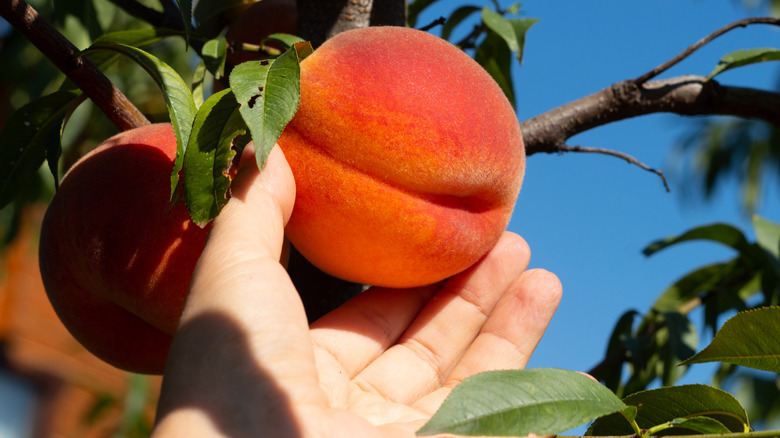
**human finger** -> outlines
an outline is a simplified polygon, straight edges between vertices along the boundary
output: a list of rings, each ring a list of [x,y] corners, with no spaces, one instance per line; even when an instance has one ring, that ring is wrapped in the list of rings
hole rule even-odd
[[[390,348],[356,376],[355,383],[367,390],[377,392],[389,400],[401,403],[410,403],[439,387],[479,332],[501,296],[514,279],[526,268],[530,258],[530,251],[525,241],[517,235],[506,232],[493,249],[479,262],[467,270],[447,281],[439,292],[431,298],[408,329],[399,339],[398,343]]]
[[[245,417],[248,400],[281,399],[310,405],[319,392],[305,313],[299,297],[283,267],[278,262],[282,246],[284,225],[291,212],[295,196],[292,174],[280,149],[276,146],[269,156],[263,172],[259,174],[255,166],[244,166],[234,181],[233,196],[214,222],[206,247],[196,268],[187,302],[170,353],[158,407],[159,428],[188,428],[192,425],[213,424],[224,427],[222,433],[233,429],[232,419],[252,423],[241,427],[262,426],[266,419],[261,415]]]
[[[433,413],[456,385],[466,378],[481,372],[500,369],[517,369],[524,368],[542,337],[560,302],[562,291],[561,283],[555,275],[542,269],[534,269],[522,273],[512,284],[496,306],[480,333],[452,371],[441,388],[420,400],[412,406],[425,412]]]

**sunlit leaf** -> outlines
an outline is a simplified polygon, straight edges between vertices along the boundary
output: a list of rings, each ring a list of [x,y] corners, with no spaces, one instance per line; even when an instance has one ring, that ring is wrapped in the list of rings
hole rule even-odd
[[[11,115],[0,134],[0,208],[4,207],[16,197],[36,174],[43,163],[47,160],[56,182],[58,178],[57,165],[61,148],[60,140],[64,121],[67,115],[80,101],[80,91],[62,90],[38,99],[22,107]]]
[[[780,60],[780,49],[772,48],[755,48],[757,49],[738,50],[723,56],[717,65],[707,78],[708,80],[725,71],[736,68],[757,63],[771,61],[776,61]]]
[[[527,31],[540,20],[533,18],[525,18],[523,19],[510,19],[508,20],[513,27],[517,43],[518,50],[515,56],[520,63],[522,63],[524,52],[525,43]]]
[[[223,37],[212,39],[204,43],[202,51],[202,59],[208,71],[217,79],[221,78],[224,74],[227,50],[227,40]]]
[[[744,432],[750,429],[746,412],[739,402],[729,393],[707,385],[681,385],[643,391],[632,394],[622,400],[627,406],[637,406],[636,422],[640,428],[647,429],[683,418],[702,416],[716,420],[732,432]],[[622,414],[611,414],[593,421],[586,435],[605,436],[630,435],[636,432]],[[681,434],[678,428],[669,428],[658,433],[658,435]]]
[[[530,433],[541,435],[556,434],[584,424],[596,418],[626,408],[620,399],[605,387],[587,376],[573,371],[554,369],[530,369],[526,370],[508,370],[480,373],[465,380],[454,389],[431,419],[418,431],[418,435],[430,435],[442,433],[472,436],[478,435],[497,436],[524,436]]]
[[[297,110],[300,98],[300,75],[299,56],[295,48],[291,48],[277,58],[245,62],[235,67],[229,77],[230,85],[240,106],[239,110],[250,131],[254,145],[258,168],[262,169],[269,153],[286,125],[292,118]],[[300,51],[309,52],[311,45],[300,46]]]
[[[780,307],[767,307],[739,313],[724,323],[710,344],[703,350],[684,362],[688,364],[718,361],[730,363],[757,369],[780,373]]]
[[[478,47],[474,57],[475,61],[481,65],[491,76],[496,82],[502,90],[513,107],[515,106],[514,83],[511,77],[512,55],[506,43],[496,34],[492,32],[488,32],[487,36]]]
[[[486,6],[482,10],[482,20],[484,25],[501,37],[506,43],[511,51],[515,53],[520,51],[514,27],[510,21],[497,12]]]
[[[182,177],[187,207],[194,222],[201,227],[215,218],[228,199],[228,191],[231,179],[230,174],[232,160],[238,151],[232,148],[235,137],[246,134],[247,130],[238,110],[238,104],[230,88],[214,94],[204,102],[195,118],[190,140],[185,155]]]
[[[177,154],[171,177],[171,198],[174,199],[179,183],[179,176],[187,143],[197,109],[192,95],[186,83],[172,67],[147,52],[132,46],[110,42],[101,42],[92,45],[84,52],[107,51],[118,53],[134,61],[146,71],[160,88],[167,104],[170,120],[173,126],[177,140]]]
[[[753,227],[755,231],[757,243],[777,260],[780,260],[780,224],[775,223],[762,218],[760,216],[754,215],[752,219]]]

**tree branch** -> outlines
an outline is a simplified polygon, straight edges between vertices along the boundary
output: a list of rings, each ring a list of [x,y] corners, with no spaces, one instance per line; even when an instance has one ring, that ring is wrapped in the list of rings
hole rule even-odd
[[[645,83],[640,85],[631,80],[620,82],[598,92],[561,106],[520,123],[528,155],[541,152],[554,153],[566,151],[566,139],[595,127],[638,116],[656,113],[671,113],[683,115],[725,115],[762,120],[780,126],[780,93],[742,87],[724,86],[713,80],[707,81],[702,76],[683,76]]]
[[[1,0],[0,5],[0,15],[22,34],[51,61],[93,101],[121,131],[150,124],[146,118],[108,78],[93,64],[87,58],[79,56],[80,51],[57,30],[37,13],[38,12],[23,0]]]
[[[725,26],[719,29],[690,46],[685,50],[673,58],[655,68],[634,80],[637,85],[640,85],[662,73],[689,56],[698,49],[720,36],[736,28],[745,27],[752,24],[768,24],[780,26],[780,19],[765,17],[755,17],[753,18],[748,18],[736,21]]]
[[[655,174],[659,176],[663,184],[666,191],[670,192],[671,190],[667,181],[662,171],[657,169],[652,168],[643,163],[632,156],[618,151],[608,149],[600,148],[577,146],[573,146],[563,145],[560,152],[575,152],[592,153],[608,155],[623,159],[630,164],[638,166],[642,169]]]
[[[355,28],[384,25],[397,26],[404,26],[406,19],[406,0],[346,0],[342,1],[304,0],[297,0],[299,36],[311,42],[315,48],[322,44],[325,40],[343,31]]]

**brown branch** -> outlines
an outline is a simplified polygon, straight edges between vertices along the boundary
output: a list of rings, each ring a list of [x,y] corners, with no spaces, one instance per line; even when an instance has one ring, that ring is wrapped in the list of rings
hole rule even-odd
[[[672,113],[682,115],[725,115],[762,120],[780,127],[780,93],[748,88],[724,86],[715,81],[706,81],[703,76],[682,76],[638,85],[632,80],[620,82],[598,92],[561,106],[520,123],[528,155],[541,152],[554,153],[563,151],[567,141],[570,137],[596,127],[638,116],[656,113]]]
[[[577,146],[571,146],[565,145],[561,147],[561,152],[573,152],[592,153],[608,155],[620,158],[626,161],[630,164],[638,166],[642,169],[655,174],[659,176],[663,184],[666,191],[670,192],[671,190],[665,177],[662,171],[657,169],[652,168],[643,163],[632,156],[618,151],[608,149],[600,148]]]
[[[642,84],[662,73],[689,56],[698,49],[720,36],[736,28],[742,28],[752,24],[768,24],[780,26],[780,19],[765,17],[755,17],[738,20],[719,29],[698,41],[673,58],[635,79],[634,82],[638,85]]]
[[[22,34],[52,62],[88,96],[108,117],[121,131],[150,124],[146,118],[114,85],[97,67],[84,57],[79,57],[80,51],[58,31],[23,0],[1,0],[0,5],[0,15]]]

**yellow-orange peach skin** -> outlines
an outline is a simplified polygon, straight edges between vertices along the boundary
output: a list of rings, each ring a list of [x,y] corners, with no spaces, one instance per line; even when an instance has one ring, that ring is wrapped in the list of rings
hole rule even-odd
[[[109,139],[79,160],[67,173],[47,210],[41,230],[39,260],[44,286],[56,313],[74,337],[96,356],[122,369],[144,373],[162,374],[172,336],[177,326],[195,265],[204,247],[208,228],[202,229],[192,223],[184,204],[178,204],[167,214],[171,172],[176,151],[176,141],[171,124],[158,124],[123,132]]]
[[[468,268],[492,247],[509,222],[521,184],[525,166],[525,154],[517,117],[510,103],[490,75],[469,56],[446,41],[425,32],[399,27],[375,27],[346,31],[325,42],[301,63],[301,102],[297,113],[278,141],[295,175],[297,196],[295,207],[286,231],[292,243],[309,261],[332,275],[355,282],[392,287],[412,287],[436,282]]]

